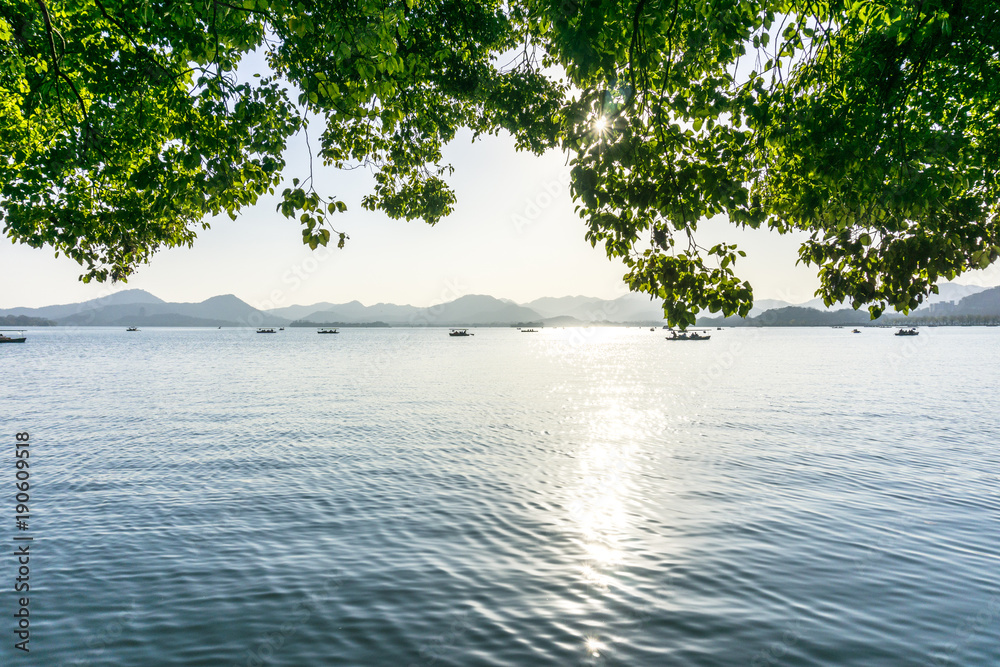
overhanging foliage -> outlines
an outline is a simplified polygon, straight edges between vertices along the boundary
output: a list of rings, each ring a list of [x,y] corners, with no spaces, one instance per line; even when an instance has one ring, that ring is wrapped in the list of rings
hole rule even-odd
[[[741,251],[732,244],[698,245],[698,222],[721,214],[740,226],[809,233],[799,258],[817,267],[828,303],[844,300],[877,314],[891,306],[906,312],[941,281],[994,262],[1000,249],[997,219],[1000,91],[1000,5],[986,0],[883,0],[836,2],[697,0],[520,0],[506,3],[451,0],[218,1],[0,0],[0,212],[9,238],[65,253],[85,266],[84,279],[124,279],[159,247],[190,244],[208,215],[237,214],[280,183],[286,142],[310,122],[319,126],[316,158],[337,166],[369,164],[377,175],[363,206],[395,217],[436,222],[454,206],[440,150],[463,127],[480,134],[507,130],[524,150],[566,149],[572,157],[572,190],[591,241],[628,264],[630,287],[662,299],[671,324],[690,325],[697,310],[745,314],[753,303],[752,287],[735,274]],[[279,211],[302,224],[303,240],[312,247],[346,239],[329,221],[345,205],[304,175],[283,192]],[[270,73],[245,82],[236,79],[238,64],[253,52],[266,54]]]

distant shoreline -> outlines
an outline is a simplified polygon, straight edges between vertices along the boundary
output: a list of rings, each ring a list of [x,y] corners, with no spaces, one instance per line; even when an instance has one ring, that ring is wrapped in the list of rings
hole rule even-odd
[[[646,296],[634,293],[610,300],[581,296],[537,299],[524,305],[487,295],[466,294],[451,301],[427,307],[382,303],[366,306],[358,301],[286,306],[261,310],[231,294],[215,296],[197,303],[170,303],[142,290],[126,290],[86,302],[31,308],[0,309],[0,326],[15,329],[32,326],[179,327],[186,328],[283,327],[306,328],[320,327],[355,328],[433,327],[549,327],[612,326],[663,327],[663,307]],[[809,304],[792,305],[778,300],[761,299],[756,315],[744,318],[702,313],[694,326],[709,327],[942,326],[1000,326],[1000,286],[972,291],[944,284],[936,302],[922,304],[907,315],[888,312],[873,321],[865,308],[818,309]]]
[[[312,323],[284,325],[290,329],[315,329],[330,328],[353,329],[453,329],[457,328],[476,329],[510,329],[533,328],[540,330],[549,330],[583,328],[632,328],[668,330],[664,322],[628,323],[606,322],[592,322],[564,325],[525,324],[517,325],[502,323],[476,324],[457,323],[449,324],[329,323],[316,324]],[[931,323],[901,319],[889,323],[869,324],[851,323],[831,325],[825,324],[759,324],[755,323],[739,324],[727,323],[720,325],[713,322],[696,324],[688,329],[833,329],[837,328],[892,329],[913,327],[934,328],[1000,327],[1000,322],[959,322]],[[0,330],[49,329],[125,329],[125,324],[62,324],[58,323],[13,325],[0,322]],[[236,324],[219,326],[182,324],[140,324],[138,329],[176,329],[241,330],[254,331],[262,327],[256,325]],[[272,325],[264,328],[277,328]]]

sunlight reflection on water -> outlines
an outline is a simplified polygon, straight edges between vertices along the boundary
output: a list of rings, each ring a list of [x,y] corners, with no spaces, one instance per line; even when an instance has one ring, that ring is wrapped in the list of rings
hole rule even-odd
[[[995,415],[1000,378],[990,360],[1000,358],[997,330],[933,330],[908,343],[876,330],[852,337],[837,330],[722,331],[696,346],[664,342],[661,331],[607,328],[547,330],[528,335],[505,329],[482,329],[467,340],[452,340],[441,330],[351,330],[334,337],[296,329],[265,337],[239,330],[150,329],[138,336],[117,330],[33,331],[28,344],[0,354],[0,398],[8,431],[28,429],[37,440],[38,509],[46,547],[39,555],[39,636],[45,636],[43,665],[83,660],[102,665],[249,665],[269,651],[268,665],[392,665],[503,667],[523,665],[728,665],[767,661],[783,665],[1000,664],[1000,623],[995,622],[1000,504]],[[113,639],[104,631],[116,622],[124,627]],[[101,637],[101,655],[88,642]]]

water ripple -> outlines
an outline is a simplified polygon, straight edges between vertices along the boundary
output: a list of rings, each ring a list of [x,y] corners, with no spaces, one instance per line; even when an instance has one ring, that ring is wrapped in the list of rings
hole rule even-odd
[[[995,329],[927,330],[916,353],[906,352],[889,331],[846,341],[839,330],[731,330],[716,332],[711,345],[680,347],[642,329],[547,330],[531,338],[506,329],[483,329],[459,347],[440,330],[344,330],[335,342],[301,329],[261,338],[249,330],[145,330],[138,336],[107,329],[32,330],[29,344],[0,356],[7,431],[31,430],[37,569],[32,569],[33,627],[42,664],[144,665],[631,665],[823,665],[1000,664],[1000,456],[995,447],[995,403],[1000,381],[987,363],[1000,348]]]

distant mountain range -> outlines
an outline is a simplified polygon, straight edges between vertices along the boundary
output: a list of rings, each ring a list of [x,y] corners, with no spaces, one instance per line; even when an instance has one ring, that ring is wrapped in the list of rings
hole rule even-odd
[[[50,323],[69,326],[252,326],[312,326],[336,324],[347,326],[378,322],[384,326],[504,326],[522,324],[565,326],[588,324],[662,324],[663,317],[660,305],[645,295],[632,293],[610,300],[583,296],[545,297],[523,304],[484,295],[467,295],[450,302],[426,308],[383,303],[367,306],[357,301],[339,304],[324,302],[308,305],[298,305],[261,311],[232,295],[217,296],[198,303],[169,303],[145,291],[132,289],[81,303],[31,308],[0,309],[0,321]],[[797,305],[778,300],[760,300],[748,318],[701,317],[698,324],[710,326],[791,326],[858,325],[870,322],[867,311],[810,307],[814,302]],[[1000,317],[1000,287],[988,289],[954,284],[940,285],[940,291],[905,319],[916,323],[921,318],[937,321]],[[885,315],[880,321],[895,321],[903,316]]]
[[[944,283],[939,285],[939,294],[930,294],[916,310],[922,310],[936,304],[948,302],[957,302],[968,296],[984,291],[989,288],[970,285],[965,285],[954,283]],[[764,308],[760,312],[770,309],[791,306],[796,306],[821,310],[834,310],[846,308],[842,303],[831,307],[826,307],[821,298],[816,298],[804,303],[794,304],[783,302],[774,302],[781,305],[773,305]],[[763,305],[764,301],[755,303],[755,309]]]
[[[75,304],[49,306],[40,308],[17,308],[0,310],[0,316],[24,316],[42,318],[53,321],[58,325],[79,326],[273,326],[286,324],[287,320],[258,310],[232,295],[217,296],[198,303],[168,303],[145,291],[133,289],[119,292],[97,299]]]
[[[832,311],[796,306],[787,306],[778,308],[771,308],[755,316],[744,318],[735,317],[723,318],[700,317],[697,321],[698,326],[732,326],[737,327],[754,326],[854,326],[872,323],[867,309],[856,311],[849,308]]]
[[[892,312],[884,314],[876,321],[881,324],[919,324],[923,323],[958,324],[972,323],[985,324],[1000,320],[1000,287],[986,288],[952,284],[940,285],[940,293],[932,296],[907,315]],[[700,317],[697,324],[704,326],[857,326],[873,323],[867,309],[809,307],[805,304],[798,306],[771,301],[767,309],[745,318],[733,317]]]
[[[912,322],[945,323],[987,323],[1000,321],[1000,287],[996,287],[978,291],[955,302],[939,302],[913,312],[906,320]]]
[[[640,323],[662,321],[662,312],[659,305],[643,295],[630,294],[611,301],[587,297],[566,297],[559,299],[543,299],[524,305],[486,295],[467,295],[450,302],[426,308],[382,303],[366,306],[357,301],[340,304],[325,302],[305,306],[299,305],[260,311],[232,295],[217,296],[198,303],[169,303],[143,290],[126,290],[102,298],[80,303],[31,308],[0,309],[0,316],[41,318],[59,325],[76,326],[282,326],[295,322],[299,325],[384,323],[393,326],[474,326],[528,324]]]
[[[26,315],[7,315],[5,316],[0,316],[0,327],[18,327],[41,326],[51,326],[56,323],[45,318],[25,316]]]
[[[659,304],[640,294],[628,294],[612,301],[582,296],[554,298],[547,297],[519,305],[511,301],[483,295],[467,295],[450,302],[426,308],[380,303],[368,307],[356,301],[338,305],[319,303],[312,306],[295,306],[267,311],[273,314],[295,318],[300,323],[332,324],[337,323],[383,322],[396,326],[410,326],[507,325],[528,323],[569,326],[588,323],[640,323],[659,322],[664,318]]]

